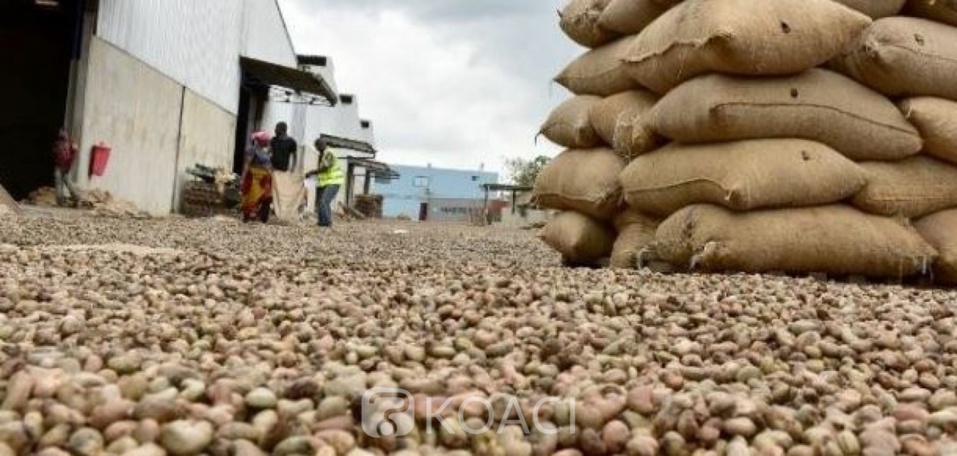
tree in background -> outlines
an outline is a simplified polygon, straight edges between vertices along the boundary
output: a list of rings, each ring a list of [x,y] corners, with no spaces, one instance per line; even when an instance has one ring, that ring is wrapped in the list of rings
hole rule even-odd
[[[511,178],[512,183],[518,186],[533,187],[538,176],[542,169],[552,160],[546,156],[539,156],[531,160],[527,160],[522,158],[507,159],[505,163],[505,167]]]

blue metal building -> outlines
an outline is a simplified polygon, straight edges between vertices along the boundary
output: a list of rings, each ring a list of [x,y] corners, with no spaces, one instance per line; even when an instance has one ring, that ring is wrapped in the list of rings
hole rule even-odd
[[[394,180],[375,180],[375,193],[383,195],[383,217],[405,216],[415,220],[421,220],[423,215],[427,215],[427,221],[455,221],[468,220],[472,211],[484,209],[485,195],[481,185],[498,183],[499,174],[477,170],[462,170],[424,167],[389,165],[400,177]]]

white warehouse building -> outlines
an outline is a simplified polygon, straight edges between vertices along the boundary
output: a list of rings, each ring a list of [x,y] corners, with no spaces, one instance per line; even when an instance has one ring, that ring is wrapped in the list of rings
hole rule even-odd
[[[374,150],[371,123],[359,119],[354,97],[338,95],[331,64],[317,65],[328,59],[297,56],[277,0],[5,0],[0,9],[0,59],[9,63],[0,77],[0,83],[17,89],[0,118],[0,140],[12,145],[0,167],[0,183],[19,199],[38,187],[53,185],[52,142],[59,127],[64,125],[81,147],[74,177],[81,188],[102,188],[158,216],[179,210],[180,192],[189,177],[185,169],[197,164],[238,170],[250,133],[259,129],[272,130],[276,122],[287,121],[292,136],[309,151],[313,139],[322,133],[349,145]],[[98,176],[89,172],[93,147],[102,141],[112,148],[105,174]]]

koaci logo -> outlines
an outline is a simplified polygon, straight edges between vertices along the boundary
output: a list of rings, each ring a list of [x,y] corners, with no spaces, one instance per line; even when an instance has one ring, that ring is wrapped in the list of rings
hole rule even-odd
[[[362,415],[362,429],[368,435],[375,438],[393,436],[400,437],[408,435],[413,431],[415,425],[413,412],[414,410],[413,395],[407,391],[395,388],[372,388],[362,395],[361,411]]]
[[[453,399],[447,398],[441,400],[429,397],[418,399],[426,402],[418,408],[426,415],[419,417],[425,426],[420,432],[430,433],[434,431],[433,423],[437,423],[451,433],[452,429],[447,420],[457,420],[457,428],[468,434],[482,434],[493,430],[496,413],[495,401],[500,407],[505,403],[499,428],[495,432],[502,432],[507,425],[519,425],[527,435],[532,431],[526,418],[530,416],[535,433],[546,435],[555,435],[565,429],[540,418],[544,405],[549,404],[566,409],[568,417],[569,429],[574,435],[575,429],[575,399],[544,398],[533,404],[525,404],[525,409],[517,397],[499,397],[495,400],[484,397],[470,397],[458,403],[453,408]],[[407,436],[415,430],[416,408],[415,399],[411,393],[401,388],[379,388],[368,389],[362,396],[361,409],[361,427],[366,434],[374,438]],[[467,420],[467,414],[475,418],[477,408],[481,408],[484,425],[475,429]]]

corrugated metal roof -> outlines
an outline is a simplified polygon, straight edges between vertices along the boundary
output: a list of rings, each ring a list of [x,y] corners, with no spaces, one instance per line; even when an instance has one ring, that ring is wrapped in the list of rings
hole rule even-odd
[[[401,176],[387,164],[379,161],[361,158],[350,157],[346,159],[348,163],[357,165],[363,167],[377,177],[393,179],[397,179]]]
[[[329,103],[335,105],[338,98],[329,85],[319,76],[315,74],[247,57],[240,57],[241,66],[247,77],[250,77],[265,85],[272,85],[284,87],[296,91],[305,92],[325,98]]]
[[[366,142],[334,136],[333,135],[321,134],[319,138],[324,141],[331,147],[351,150],[375,155],[377,151],[373,146]]]

